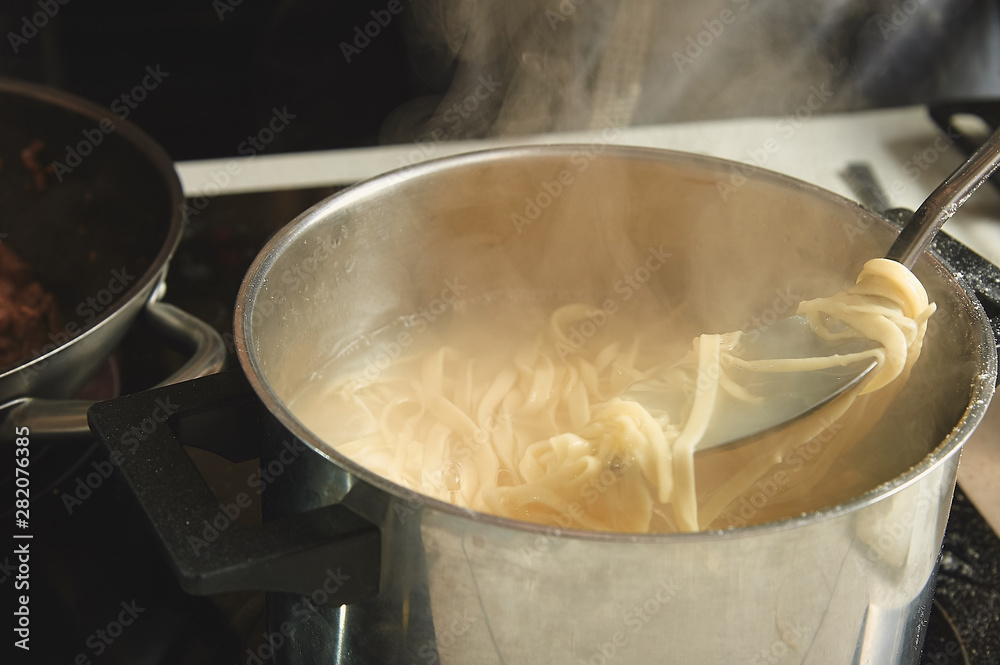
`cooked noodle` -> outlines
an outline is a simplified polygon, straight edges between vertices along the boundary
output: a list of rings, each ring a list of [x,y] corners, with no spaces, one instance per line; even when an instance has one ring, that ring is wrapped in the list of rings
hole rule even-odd
[[[699,335],[678,362],[678,338],[608,322],[614,317],[586,304],[568,304],[552,312],[544,329],[522,340],[472,323],[435,348],[401,357],[371,382],[347,377],[327,386],[311,386],[292,406],[302,421],[320,434],[345,424],[340,414],[351,414],[354,439],[337,445],[340,452],[374,472],[412,490],[474,510],[553,526],[629,532],[693,531],[723,526],[720,515],[791,450],[822,435],[826,444],[810,470],[801,474],[778,502],[789,504],[822,481],[824,471],[868,431],[902,386],[919,354],[928,318],[934,310],[917,278],[893,260],[878,259],[867,262],[853,287],[834,296],[801,302],[798,312],[807,316],[817,334],[830,339],[865,338],[877,341],[877,348],[847,356],[749,361],[740,358],[741,332]],[[753,451],[718,455],[703,462],[693,454],[711,419],[726,416],[717,412],[720,396],[749,401],[761,400],[734,379],[734,373],[802,371],[835,366],[866,356],[879,362],[863,387],[825,406],[810,417],[766,439]],[[621,394],[639,379],[656,379],[671,402],[671,408],[656,412]],[[596,333],[581,345],[578,327],[588,320]],[[481,349],[497,347],[507,351],[483,354]]]

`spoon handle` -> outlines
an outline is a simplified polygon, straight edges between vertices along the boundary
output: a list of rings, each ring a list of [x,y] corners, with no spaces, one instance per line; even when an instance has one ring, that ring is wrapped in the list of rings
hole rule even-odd
[[[929,195],[906,224],[885,256],[911,268],[930,243],[937,232],[969,197],[1000,165],[1000,129],[997,129],[970,158],[959,167]]]

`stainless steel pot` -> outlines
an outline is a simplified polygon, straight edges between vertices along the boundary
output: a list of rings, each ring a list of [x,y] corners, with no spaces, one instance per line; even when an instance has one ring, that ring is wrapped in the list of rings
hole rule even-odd
[[[709,663],[916,663],[961,448],[993,397],[997,352],[989,323],[976,299],[929,253],[914,268],[939,310],[911,379],[879,425],[865,438],[853,463],[866,465],[868,479],[841,500],[766,524],[693,534],[637,535],[561,530],[480,514],[414,494],[352,462],[302,424],[288,405],[302,384],[328,365],[355,372],[391,352],[400,319],[429,308],[449,284],[463,286],[459,298],[474,300],[512,289],[557,299],[624,298],[626,280],[634,301],[653,308],[693,300],[692,329],[736,330],[780,314],[781,302],[826,293],[851,281],[866,259],[883,254],[895,233],[890,224],[841,197],[793,179],[725,161],[666,151],[600,146],[545,146],[475,153],[409,167],[348,189],[304,213],[269,242],[250,269],[237,300],[237,353],[262,414],[261,473],[269,473],[263,506],[272,526],[314,516],[307,529],[326,537],[346,510],[378,528],[380,548],[357,521],[341,531],[354,546],[367,537],[369,544],[343,559],[299,547],[285,580],[268,584],[272,638],[261,648],[282,663]],[[146,490],[140,460],[126,458],[120,465],[169,547],[175,567],[193,591],[210,592],[240,585],[230,583],[240,541],[217,529],[217,541],[192,554],[191,536],[206,538],[219,511],[209,498],[164,523]],[[127,404],[92,409],[91,424],[114,450],[128,425]],[[670,257],[658,271],[634,272],[652,248]],[[153,465],[185,464],[180,455],[157,442]],[[377,580],[377,590],[356,587],[360,577]],[[139,414],[159,392],[131,407]],[[314,568],[310,584],[301,574],[302,564]],[[272,573],[279,564],[272,552],[266,557]]]

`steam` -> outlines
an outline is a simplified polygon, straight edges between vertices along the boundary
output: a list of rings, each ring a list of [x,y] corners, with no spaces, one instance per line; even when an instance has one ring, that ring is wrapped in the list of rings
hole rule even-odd
[[[730,117],[782,116],[810,103],[811,111],[825,113],[914,100],[884,100],[887,83],[919,85],[926,77],[925,64],[910,57],[918,34],[925,44],[957,40],[954,23],[974,12],[996,14],[995,8],[935,0],[915,2],[834,0],[811,2],[760,2],[756,0],[709,0],[705,2],[663,2],[654,0],[425,0],[408,5],[410,52],[415,74],[434,88],[451,78],[446,94],[413,101],[393,114],[382,129],[385,142],[479,138]],[[498,84],[485,96],[480,89],[484,78]],[[820,107],[816,108],[816,90],[823,91]],[[927,47],[918,52],[927,59]]]

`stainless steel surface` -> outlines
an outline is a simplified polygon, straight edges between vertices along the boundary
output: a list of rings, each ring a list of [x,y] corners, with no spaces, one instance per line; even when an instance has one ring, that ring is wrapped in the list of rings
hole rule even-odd
[[[219,334],[207,324],[172,305],[158,301],[159,295],[155,294],[145,305],[145,314],[150,318],[158,332],[184,347],[191,355],[184,365],[157,386],[169,385],[217,373],[223,368],[226,355],[225,343]],[[92,439],[86,413],[94,402],[87,400],[61,400],[26,397],[0,407],[0,414],[5,425],[0,431],[0,440],[9,437],[26,426],[38,440]]]
[[[283,663],[647,663],[917,663],[920,631],[955,480],[959,449],[979,422],[993,394],[997,350],[980,306],[938,262],[925,253],[913,268],[938,308],[920,361],[883,422],[865,436],[853,461],[873,475],[870,490],[761,526],[679,535],[614,534],[555,529],[481,514],[413,494],[345,458],[301,424],[286,405],[300,385],[334,357],[349,371],[363,365],[395,334],[392,323],[432,302],[448,279],[468,286],[463,301],[513,287],[573,297],[606,295],[622,263],[637,265],[651,246],[670,255],[670,262],[633,295],[640,305],[694,300],[691,328],[733,330],[764,314],[775,318],[792,284],[798,299],[824,293],[890,244],[894,233],[886,222],[832,193],[774,174],[756,170],[726,193],[736,171],[729,162],[671,152],[578,146],[529,148],[468,155],[406,169],[351,188],[307,212],[275,236],[252,265],[237,300],[236,352],[255,390],[280,425],[311,448],[285,475],[285,490],[266,497],[274,515],[341,501],[382,528],[384,587],[378,598],[331,610],[304,606],[301,597],[274,595],[270,610],[275,621],[292,615],[290,646],[274,654]],[[525,225],[524,206],[566,171],[573,182]],[[735,521],[775,509],[766,479],[747,504],[732,507]],[[344,344],[367,334],[367,354],[351,355]],[[554,222],[578,219],[569,229]]]
[[[50,398],[70,398],[100,366],[125,334],[135,317],[139,315],[154,289],[165,273],[164,265],[159,273],[149,276],[141,288],[132,293],[93,327],[50,351],[9,369],[0,375],[0,402],[7,402],[30,396]]]
[[[820,370],[756,373],[741,378],[754,383],[747,389],[761,400],[752,402],[720,395],[706,428],[695,448],[696,455],[726,446],[740,446],[750,444],[760,436],[777,432],[807,416],[860,385],[878,363],[873,358]],[[869,340],[835,344],[814,334],[805,316],[793,316],[780,319],[769,326],[762,334],[745,336],[741,341],[738,356],[745,360],[823,357],[866,350],[878,346]],[[661,412],[671,414],[670,422],[679,422],[683,416],[673,411],[686,401],[676,388],[656,378],[639,380],[627,388],[619,397],[637,402],[652,413]],[[741,377],[732,377],[738,383]]]

